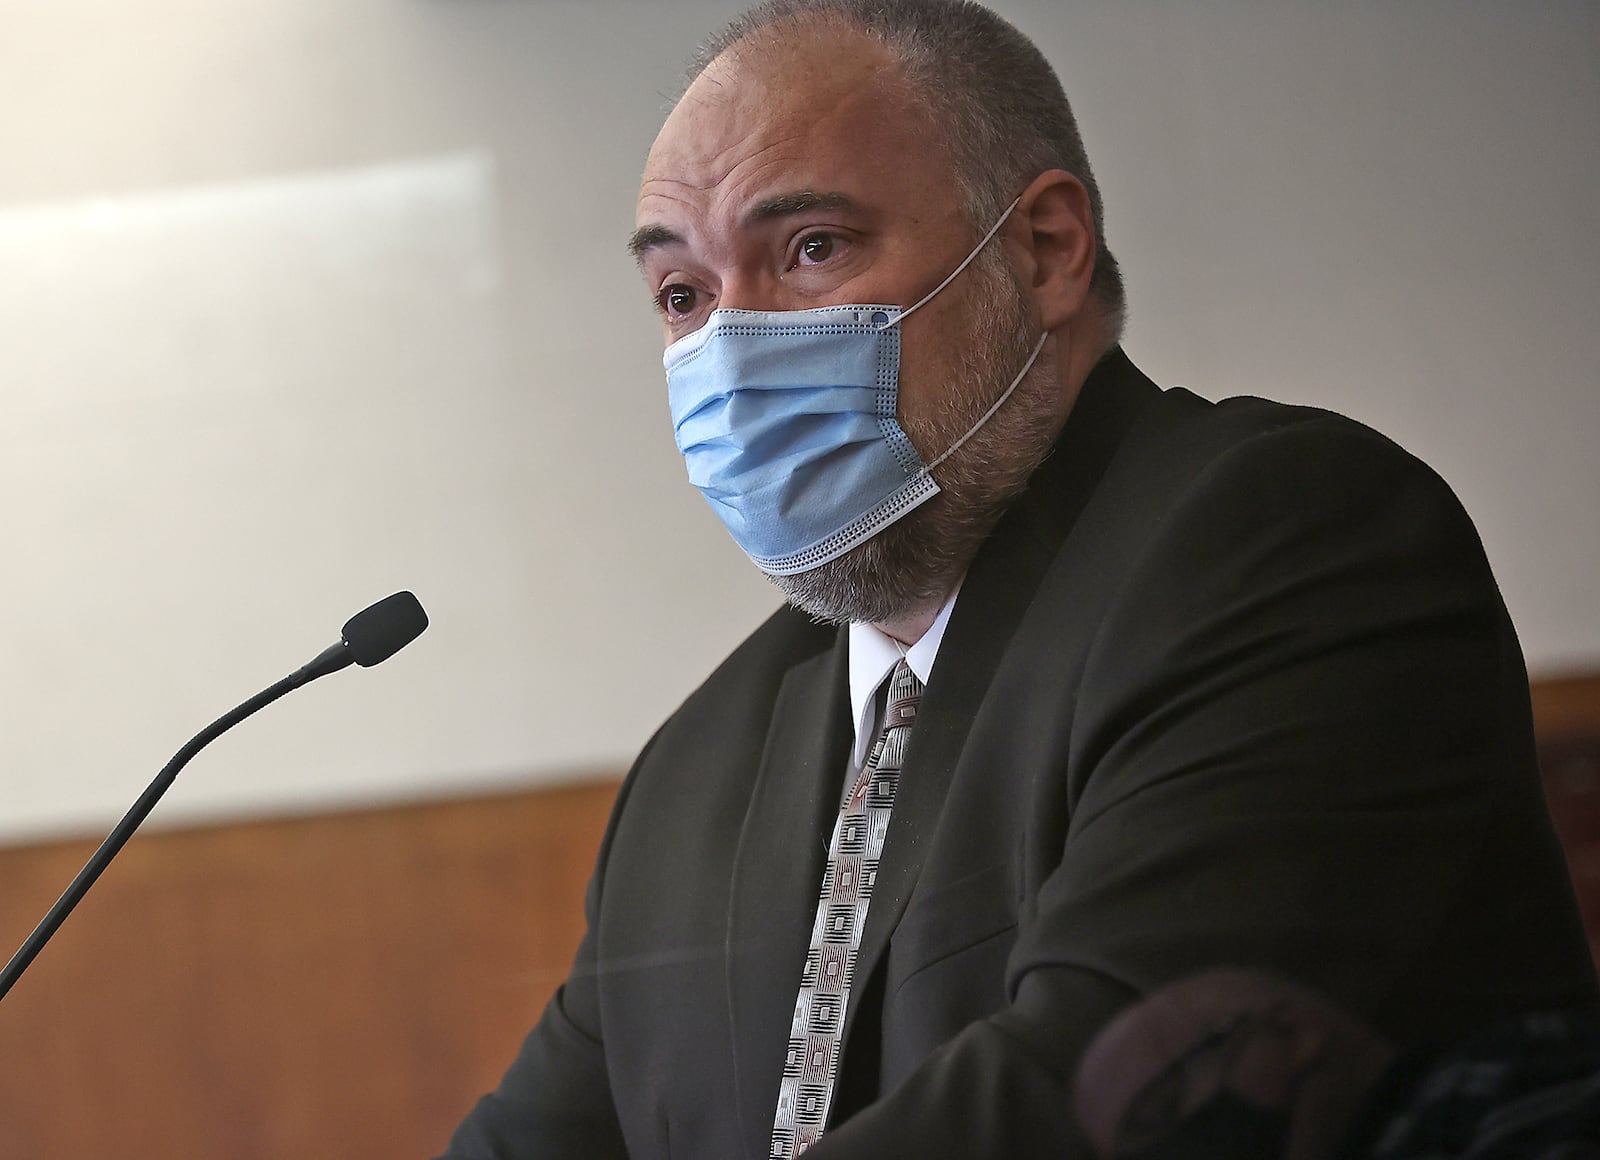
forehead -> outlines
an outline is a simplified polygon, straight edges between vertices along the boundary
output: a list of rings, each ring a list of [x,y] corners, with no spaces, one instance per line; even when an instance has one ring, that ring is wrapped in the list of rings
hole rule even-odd
[[[954,203],[953,171],[942,138],[886,48],[857,31],[827,27],[788,27],[754,44],[738,45],[709,64],[673,110],[651,150],[639,192],[639,224],[670,224],[737,213],[762,200],[799,190],[835,190],[868,205]]]

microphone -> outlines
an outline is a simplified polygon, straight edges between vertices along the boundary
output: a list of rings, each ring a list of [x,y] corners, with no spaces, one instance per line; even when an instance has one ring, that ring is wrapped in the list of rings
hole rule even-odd
[[[190,759],[218,736],[272,702],[311,681],[354,664],[367,668],[383,662],[417,637],[428,625],[428,617],[416,597],[407,590],[391,595],[356,614],[341,629],[341,639],[299,669],[233,709],[198,733],[173,757],[124,816],[0,974],[0,1000],[6,994],[159,801]]]

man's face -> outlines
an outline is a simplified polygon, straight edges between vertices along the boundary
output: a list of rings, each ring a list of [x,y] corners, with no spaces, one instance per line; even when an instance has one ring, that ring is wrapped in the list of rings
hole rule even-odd
[[[778,46],[722,56],[697,79],[666,122],[647,161],[637,208],[640,266],[661,314],[667,344],[700,328],[712,309],[791,310],[860,302],[908,305],[931,289],[962,260],[974,241],[947,153],[935,137],[925,111],[913,104],[884,49],[858,35],[811,29]],[[928,410],[938,383],[943,343],[934,340],[957,325],[962,296],[955,284],[904,324],[900,407],[912,419]],[[926,460],[943,449],[917,446]]]
[[[963,212],[962,192],[942,136],[880,45],[855,32],[813,26],[786,30],[775,42],[726,52],[701,74],[671,114],[650,153],[640,191],[634,247],[669,343],[700,329],[713,309],[797,310],[847,303],[911,304],[940,284],[979,239]],[[998,416],[935,474],[943,493],[843,557],[809,573],[776,579],[796,604],[826,619],[886,622],[944,595],[1003,506],[1048,447],[996,447],[1017,424],[1034,430],[1027,390],[1021,388]],[[979,417],[1023,364],[1038,329],[1003,256],[1004,232],[962,276],[903,324],[899,396],[900,423],[925,462],[939,455]],[[997,455],[1017,467],[997,475],[988,459]],[[975,481],[963,491],[963,471]],[[1044,358],[1030,379],[1048,368]]]

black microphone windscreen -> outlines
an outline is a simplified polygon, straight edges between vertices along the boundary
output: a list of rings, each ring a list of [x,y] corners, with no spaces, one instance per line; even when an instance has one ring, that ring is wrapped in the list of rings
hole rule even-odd
[[[370,667],[387,659],[417,637],[428,625],[428,618],[417,598],[410,591],[401,591],[381,600],[355,615],[342,628],[342,637],[355,663],[363,667]]]

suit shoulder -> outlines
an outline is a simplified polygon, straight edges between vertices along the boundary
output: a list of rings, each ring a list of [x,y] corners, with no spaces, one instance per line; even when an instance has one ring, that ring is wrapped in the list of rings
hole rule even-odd
[[[1181,386],[1165,389],[1155,403],[1146,410],[1141,426],[1147,434],[1160,435],[1176,431],[1201,450],[1222,451],[1266,437],[1276,436],[1320,442],[1371,441],[1399,455],[1409,454],[1386,436],[1356,420],[1327,409],[1307,405],[1289,404],[1253,396],[1234,396],[1212,402]]]
[[[1148,591],[1167,604],[1174,604],[1177,576],[1192,588],[1235,591],[1283,568],[1327,569],[1343,561],[1358,570],[1387,569],[1398,575],[1428,571],[1434,582],[1470,588],[1473,600],[1499,599],[1477,530],[1449,486],[1425,464],[1373,429],[1331,411],[1243,397],[1213,404],[1176,387],[1152,401],[1129,431],[1059,557],[1056,583],[1084,583],[1082,572],[1104,588]]]
[[[1258,484],[1285,498],[1299,492],[1312,499],[1400,486],[1466,518],[1451,488],[1433,469],[1385,435],[1356,420],[1326,409],[1241,396],[1210,403],[1183,388],[1170,388],[1147,411],[1127,445],[1130,459],[1168,463],[1165,475],[1177,490],[1229,481]]]
[[[745,705],[753,701],[772,701],[785,676],[795,665],[835,647],[840,629],[835,626],[821,623],[787,605],[778,609],[739,644],[684,701],[668,722],[669,726],[686,722],[692,726],[707,719],[712,714],[726,716],[729,706]]]

